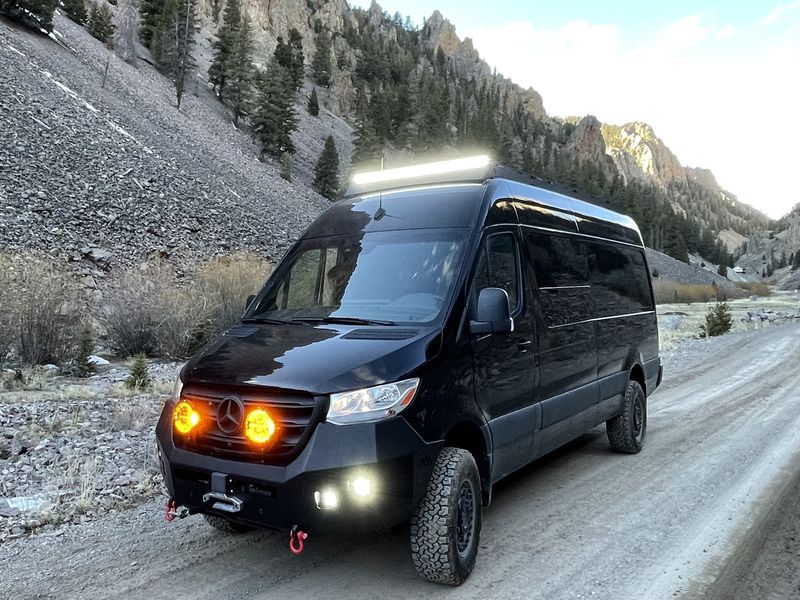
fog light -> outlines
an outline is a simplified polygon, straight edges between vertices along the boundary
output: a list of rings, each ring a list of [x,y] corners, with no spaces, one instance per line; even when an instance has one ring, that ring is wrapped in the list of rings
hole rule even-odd
[[[177,403],[173,413],[173,421],[175,430],[184,435],[189,433],[193,428],[199,424],[200,416],[193,408],[189,402],[184,400]]]
[[[258,444],[263,444],[270,440],[275,432],[276,426],[274,421],[267,411],[261,408],[257,408],[250,411],[247,416],[245,422],[245,436],[252,442]]]
[[[361,476],[354,479],[351,484],[351,488],[355,495],[361,497],[365,497],[370,495],[372,491],[372,485],[370,480],[365,477]]]
[[[330,509],[336,509],[339,504],[339,500],[338,495],[335,490],[328,488],[321,491],[315,491],[314,494],[315,501],[317,508],[329,510]]]

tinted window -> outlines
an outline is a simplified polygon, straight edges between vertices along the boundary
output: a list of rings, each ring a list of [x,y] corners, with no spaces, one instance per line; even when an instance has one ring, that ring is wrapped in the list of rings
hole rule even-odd
[[[519,271],[514,234],[506,233],[489,236],[481,253],[473,282],[474,298],[475,300],[480,290],[486,287],[498,287],[503,289],[508,293],[511,312],[513,313],[519,304]]]
[[[587,265],[583,247],[580,242],[571,238],[539,233],[526,233],[525,237],[527,248],[533,264],[538,286],[544,322],[549,328],[591,319],[591,291],[589,286]]]
[[[591,270],[591,282],[593,289],[593,296],[598,316],[610,316],[634,313],[652,309],[652,300],[646,268],[642,251],[634,248],[593,243],[588,245]]]
[[[529,248],[533,261],[538,286],[540,288],[588,285],[588,277],[586,261],[582,245],[576,240],[570,238],[537,233],[527,235],[529,242]]]
[[[431,322],[440,316],[452,292],[462,257],[465,236],[470,232],[465,229],[452,230],[438,229],[434,230],[408,230],[368,233],[361,236],[337,236],[304,240],[282,264],[246,317],[286,320],[308,318],[355,318],[404,322]]]

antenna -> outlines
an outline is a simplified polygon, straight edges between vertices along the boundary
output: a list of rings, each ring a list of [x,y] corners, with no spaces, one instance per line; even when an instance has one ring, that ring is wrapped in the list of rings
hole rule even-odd
[[[382,190],[379,194],[379,207],[375,213],[373,217],[376,221],[381,219],[386,215],[386,211],[382,208]],[[382,153],[381,159],[380,171],[384,171],[384,155]]]

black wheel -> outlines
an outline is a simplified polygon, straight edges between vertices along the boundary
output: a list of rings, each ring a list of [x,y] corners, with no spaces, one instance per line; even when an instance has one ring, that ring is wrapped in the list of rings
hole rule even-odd
[[[646,397],[639,383],[635,381],[629,381],[625,394],[623,409],[619,415],[606,422],[608,438],[611,446],[615,451],[632,454],[638,453],[642,448],[646,432],[647,418]]]
[[[472,455],[466,450],[446,447],[441,452],[434,467],[427,491],[411,521],[411,546],[413,562],[419,574],[430,581],[451,585],[460,585],[472,571],[477,556],[481,524],[481,485],[477,466]]]
[[[238,534],[248,532],[253,530],[253,528],[248,526],[231,521],[221,516],[209,514],[202,514],[209,525],[223,532],[231,534]]]

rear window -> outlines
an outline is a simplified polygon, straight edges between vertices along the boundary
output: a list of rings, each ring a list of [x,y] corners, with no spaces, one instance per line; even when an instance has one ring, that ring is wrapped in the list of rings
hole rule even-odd
[[[590,268],[590,279],[597,317],[613,316],[653,310],[652,296],[643,251],[632,247],[595,243],[587,244]]]

